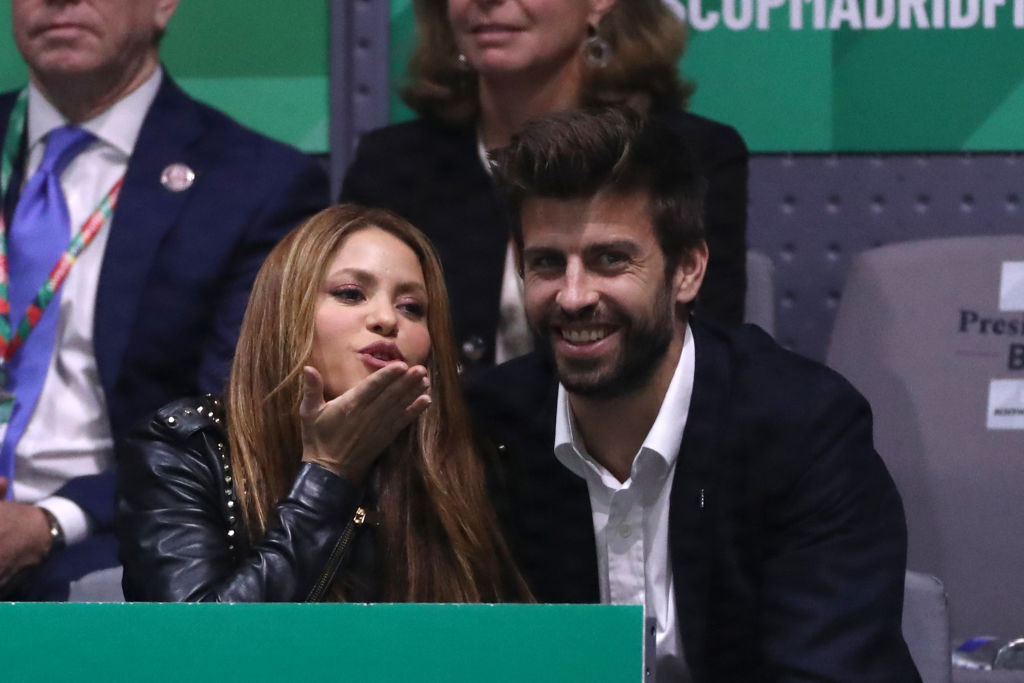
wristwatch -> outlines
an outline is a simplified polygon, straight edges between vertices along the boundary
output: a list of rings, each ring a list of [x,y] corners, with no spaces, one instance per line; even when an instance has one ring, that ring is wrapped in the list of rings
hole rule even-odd
[[[49,532],[51,540],[50,553],[64,548],[66,544],[65,534],[56,517],[46,508],[40,508],[46,517],[49,527]]]

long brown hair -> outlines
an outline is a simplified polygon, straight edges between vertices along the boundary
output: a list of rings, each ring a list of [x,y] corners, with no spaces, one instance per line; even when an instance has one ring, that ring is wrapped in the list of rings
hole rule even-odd
[[[454,337],[440,262],[427,238],[405,220],[385,210],[341,204],[321,211],[293,231],[271,252],[256,279],[244,319],[229,382],[226,405],[231,453],[238,494],[250,538],[255,542],[265,535],[275,503],[286,495],[301,464],[301,442],[298,411],[301,393],[301,369],[313,352],[316,297],[329,265],[346,238],[361,229],[379,228],[401,239],[419,257],[428,296],[427,323],[432,345],[429,373],[433,403],[380,457],[376,469],[380,557],[382,598],[391,601],[427,601],[450,602],[490,601],[504,598],[512,576],[513,589],[523,587],[512,565],[486,491],[484,466],[475,450],[458,375]]]
[[[685,50],[686,26],[659,0],[618,0],[597,26],[598,35],[610,44],[613,56],[604,68],[594,68],[585,63],[580,105],[588,106],[626,102],[647,104],[656,108],[684,107],[694,87],[679,76],[676,65]],[[476,74],[459,67],[457,46],[447,15],[447,0],[412,0],[416,23],[417,42],[408,65],[409,82],[400,92],[406,103],[421,115],[452,123],[468,123],[479,118],[478,86]]]

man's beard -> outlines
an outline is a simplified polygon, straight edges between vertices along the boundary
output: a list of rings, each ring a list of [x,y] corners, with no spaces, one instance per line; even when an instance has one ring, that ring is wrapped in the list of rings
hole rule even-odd
[[[673,307],[665,290],[659,290],[653,305],[654,317],[640,320],[619,315],[613,322],[618,325],[618,333],[621,337],[619,354],[609,363],[604,359],[564,359],[554,352],[559,380],[569,393],[599,399],[617,398],[635,392],[648,384],[658,368],[671,343],[675,331]],[[542,337],[551,342],[550,322],[545,322]]]

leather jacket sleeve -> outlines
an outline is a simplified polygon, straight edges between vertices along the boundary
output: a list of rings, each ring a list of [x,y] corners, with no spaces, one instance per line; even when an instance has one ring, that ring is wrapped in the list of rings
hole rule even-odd
[[[330,584],[348,540],[360,494],[357,486],[317,465],[303,464],[287,496],[274,507],[267,534],[250,546],[236,498],[219,401],[209,397],[176,401],[157,411],[150,420],[135,429],[120,445],[115,523],[124,567],[123,588],[126,599],[134,601],[303,601],[319,598],[317,591]]]

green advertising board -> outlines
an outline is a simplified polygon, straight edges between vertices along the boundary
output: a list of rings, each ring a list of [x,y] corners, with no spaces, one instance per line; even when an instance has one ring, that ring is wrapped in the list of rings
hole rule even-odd
[[[163,62],[179,84],[192,95],[224,111],[246,125],[311,152],[325,152],[328,147],[328,47],[329,21],[328,0],[306,0],[296,3],[260,3],[257,10],[248,0],[221,0],[206,2],[183,0],[173,18],[161,49]],[[11,37],[9,0],[0,11],[0,91],[23,86],[28,74]]]
[[[690,44],[679,68],[698,86],[690,109],[737,127],[754,152],[832,152],[993,151],[1024,149],[1024,0],[683,0],[677,6],[690,22]],[[392,75],[400,82],[413,38],[411,0],[392,0]],[[394,120],[412,115],[396,98],[391,105]]]
[[[754,152],[830,152],[999,151],[1024,149],[1024,7],[1024,0],[683,0],[679,6],[690,22],[690,43],[680,68],[697,86],[691,110],[737,126]],[[316,153],[328,150],[328,1],[262,4],[257,10],[244,0],[181,3],[162,48],[165,65],[186,90],[258,130]],[[401,82],[414,35],[410,0],[391,0],[390,66],[394,85]],[[24,84],[26,73],[12,40],[0,40],[0,91]],[[406,119],[413,114],[393,96],[392,120]],[[0,36],[10,36],[10,13],[0,9]]]
[[[641,606],[572,605],[262,604],[58,604],[0,603],[2,679],[5,683],[48,681],[84,683],[116,681],[223,683],[238,681],[284,682],[339,681],[481,683],[641,683],[643,679],[643,612]]]

